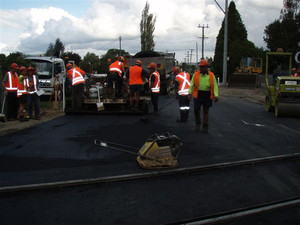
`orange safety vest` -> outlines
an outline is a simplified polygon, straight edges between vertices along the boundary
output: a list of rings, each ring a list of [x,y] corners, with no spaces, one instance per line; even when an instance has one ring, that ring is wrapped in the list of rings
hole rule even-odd
[[[114,72],[112,71],[117,72],[118,72],[119,75],[122,76],[122,72],[124,72],[124,69],[123,62],[120,61],[116,61],[110,65],[109,68],[109,72]]]
[[[27,89],[27,79],[23,79],[23,83],[19,82],[21,81],[18,82],[17,97],[20,97],[21,95],[28,94]]]
[[[141,85],[143,84],[142,75],[142,67],[135,65],[133,66],[131,66],[129,72],[129,85]]]
[[[178,74],[175,78],[178,82],[179,83],[178,92],[179,95],[188,95],[188,93],[190,85],[190,74],[185,72],[182,72]]]
[[[149,81],[149,89],[154,93],[160,93],[160,75],[158,71],[153,72],[150,76]],[[153,84],[151,84],[151,80],[152,76],[155,76],[155,80]]]
[[[85,81],[82,74],[83,73],[85,72],[78,68],[73,68],[68,71],[68,76],[72,82],[72,86],[74,86],[81,83],[85,83]]]
[[[17,73],[13,74],[16,76],[12,76],[14,75],[9,71],[8,73],[7,71],[8,76],[8,80],[5,84],[6,90],[11,92],[16,91],[17,91],[18,85],[18,77]]]
[[[198,70],[195,72],[194,79],[194,89],[192,94],[196,99],[198,96],[199,86],[200,70]],[[209,71],[210,85],[210,99],[213,99],[214,95],[214,85],[213,78],[214,74],[213,73]]]
[[[26,80],[27,90],[28,94],[33,94],[37,92],[38,91],[37,86],[37,80],[36,75],[33,75],[32,78],[31,82],[29,78],[29,76]]]

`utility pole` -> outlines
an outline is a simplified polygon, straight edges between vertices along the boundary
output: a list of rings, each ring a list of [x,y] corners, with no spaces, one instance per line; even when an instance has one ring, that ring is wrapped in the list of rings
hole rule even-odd
[[[196,40],[196,65],[198,62],[198,44]]]
[[[190,49],[191,53],[190,54],[190,65],[192,65],[192,58],[193,52],[192,54],[193,50],[194,49]]]
[[[228,0],[225,0],[225,10],[222,9],[222,8],[217,1],[218,0],[214,0],[215,2],[221,10],[225,15],[225,20],[224,37],[224,42],[223,59],[223,83],[226,87],[227,83],[227,54],[228,36]]]
[[[202,38],[201,36],[202,40],[202,59],[204,59],[204,39],[206,38],[204,34],[204,30],[205,28],[209,28],[207,23],[206,27],[203,23],[203,25],[201,25],[199,23],[198,28],[202,28]]]
[[[119,47],[120,49],[119,56],[121,56],[121,40],[122,40],[120,35],[119,40]]]

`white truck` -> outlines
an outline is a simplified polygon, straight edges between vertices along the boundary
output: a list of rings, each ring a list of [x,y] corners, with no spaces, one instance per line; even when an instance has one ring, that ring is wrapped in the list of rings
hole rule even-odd
[[[66,78],[66,71],[64,62],[61,58],[49,57],[27,57],[26,59],[31,61],[32,65],[36,68],[38,79],[39,79],[40,87],[45,93],[43,95],[51,96],[52,91],[55,83],[57,85],[61,83],[61,87],[63,86],[63,82]],[[58,98],[61,99],[63,94],[61,89],[59,87],[58,90]]]

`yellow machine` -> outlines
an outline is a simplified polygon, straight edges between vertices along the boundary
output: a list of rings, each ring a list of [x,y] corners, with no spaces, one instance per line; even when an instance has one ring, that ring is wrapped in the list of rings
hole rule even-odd
[[[243,57],[240,62],[240,66],[241,67],[237,68],[237,72],[242,73],[262,73],[263,62],[262,58],[255,58],[247,57]]]
[[[113,143],[106,142],[98,140],[95,140],[95,145],[108,149],[122,152],[130,154],[137,155],[137,161],[139,165],[143,168],[148,169],[171,168],[177,167],[178,163],[177,160],[181,149],[182,143],[180,139],[176,136],[168,132],[160,135],[155,134],[148,138],[144,145],[139,149],[132,147],[124,145]],[[132,150],[138,150],[138,152],[133,152]],[[128,151],[127,149],[132,149]]]

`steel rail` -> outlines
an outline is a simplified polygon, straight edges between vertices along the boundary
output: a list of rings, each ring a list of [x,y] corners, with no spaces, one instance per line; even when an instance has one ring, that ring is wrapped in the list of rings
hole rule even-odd
[[[202,217],[194,218],[182,221],[176,221],[171,223],[163,224],[165,225],[170,224],[174,225],[178,224],[187,225],[206,225],[226,222],[239,218],[256,214],[263,213],[269,211],[287,207],[295,206],[300,204],[300,196],[296,196],[298,197],[284,199],[277,201],[270,202],[257,205],[223,212],[215,214]]]
[[[185,173],[189,173],[205,171],[221,169],[237,167],[242,166],[249,166],[259,164],[284,160],[288,160],[300,158],[300,153],[293,153],[295,154],[290,154],[274,156],[243,160],[231,162],[220,163],[200,166],[188,167],[182,168],[168,169],[161,171],[157,171],[129,174],[92,178],[63,181],[43,183],[32,184],[12,186],[8,186],[0,187],[0,193],[8,193],[22,191],[28,191],[37,190],[58,188],[76,186],[113,182],[142,179],[161,176],[178,174]]]

